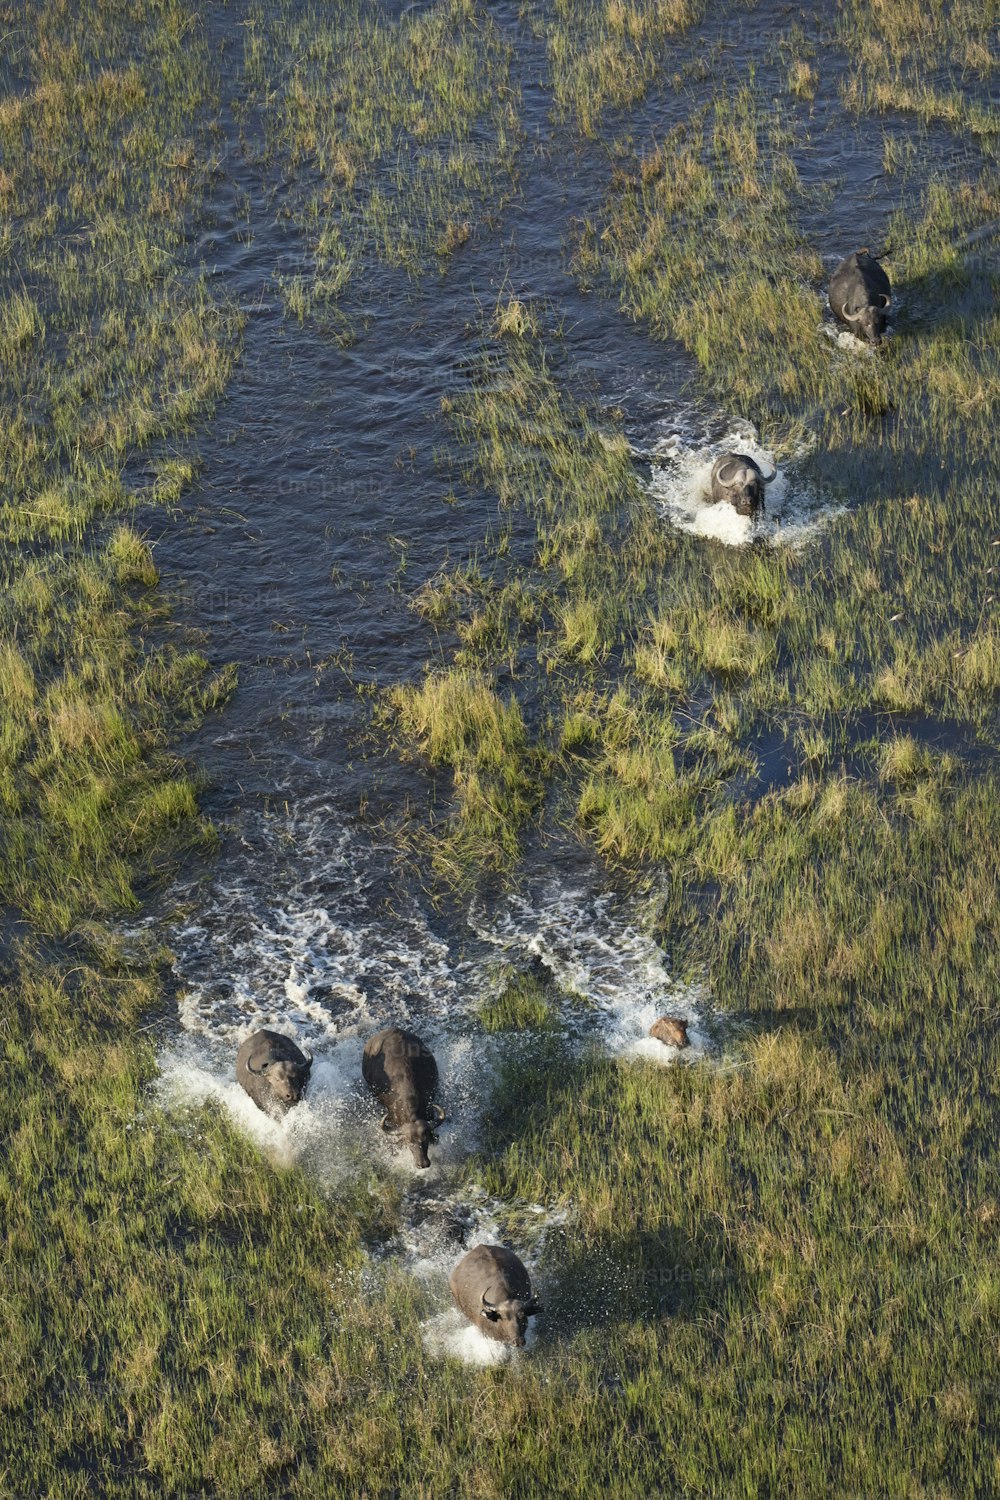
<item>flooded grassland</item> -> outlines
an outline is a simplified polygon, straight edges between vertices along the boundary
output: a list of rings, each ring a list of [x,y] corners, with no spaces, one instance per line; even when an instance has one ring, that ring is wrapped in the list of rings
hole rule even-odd
[[[993,7],[843,4],[838,10],[631,0],[394,5],[47,3],[0,6],[0,358],[2,362],[0,766],[5,1283],[0,1301],[0,1490],[14,1496],[988,1495],[996,1489],[994,1373],[1000,1341],[996,873],[1000,860],[997,407],[1000,191]],[[425,1173],[384,1133],[360,1072],[364,1037],[391,1023],[415,1029],[436,1053],[445,1115]],[[505,1354],[452,1307],[446,1278],[463,1250],[486,1239],[517,1247],[544,1304],[524,1349]],[[281,1121],[265,1117],[235,1083],[236,1046],[262,1024],[294,1036],[315,1060],[306,1100]],[[895,290],[887,341],[872,350],[835,325],[824,288],[840,256],[865,244],[882,253]],[[708,502],[712,459],[733,447],[776,473],[756,522]],[[663,1014],[684,1020],[691,1045],[671,1048],[647,1035]]]

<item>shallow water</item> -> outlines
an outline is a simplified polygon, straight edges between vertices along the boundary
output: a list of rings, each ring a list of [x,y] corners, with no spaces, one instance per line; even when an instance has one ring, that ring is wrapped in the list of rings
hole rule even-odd
[[[443,276],[434,271],[417,282],[374,261],[365,265],[359,342],[345,350],[317,326],[286,318],[275,277],[300,272],[308,262],[304,237],[281,211],[290,194],[283,166],[256,155],[263,129],[247,122],[248,149],[229,110],[221,120],[227,137],[209,209],[195,248],[219,287],[245,310],[244,355],[210,430],[199,443],[202,471],[181,519],[147,516],[164,579],[179,588],[179,618],[207,632],[213,654],[240,665],[240,690],[220,723],[205,728],[189,745],[213,781],[208,811],[220,817],[276,790],[291,798],[322,783],[342,808],[392,809],[425,789],[423,777],[357,757],[350,737],[367,712],[356,686],[383,686],[415,675],[435,652],[436,634],[409,607],[414,594],[446,561],[466,557],[498,515],[495,500],[442,473],[436,455],[450,440],[440,401],[465,389],[482,340],[476,324],[501,293],[537,299],[561,334],[552,352],[560,379],[599,405],[619,412],[632,445],[645,453],[676,431],[688,463],[702,443],[691,430],[693,360],[675,344],[656,340],[620,316],[612,299],[580,291],[568,267],[575,224],[598,213],[614,166],[603,143],[581,141],[570,126],[552,124],[544,48],[513,4],[499,4],[489,14],[515,48],[524,130],[518,191],[495,225],[484,217]],[[809,138],[796,161],[806,185],[833,189],[817,203],[811,234],[819,252],[834,262],[847,243],[880,243],[900,191],[915,196],[920,182],[882,177],[882,134],[911,136],[912,124],[889,113],[876,128],[845,116],[838,93],[841,72],[833,65],[811,110]],[[784,87],[773,47],[789,22],[785,7],[754,8],[719,6],[670,49],[678,70],[719,48],[722,71],[754,63],[761,88]],[[691,74],[680,88],[656,85],[630,118],[637,147],[653,140],[714,95],[718,77]],[[772,496],[783,534],[809,527],[825,503],[793,472],[787,481],[787,513]],[[970,155],[946,131],[926,130],[927,170]],[[669,487],[669,470],[661,476],[678,521],[710,537],[725,524],[699,514]],[[208,24],[222,40],[234,33],[229,9],[209,13]],[[721,437],[735,414],[709,411],[697,420]],[[507,511],[510,525],[528,535],[528,518]]]
[[[565,1032],[582,1046],[598,1044],[614,1055],[637,1053],[669,1062],[676,1050],[648,1040],[649,1025],[662,1013],[689,1019],[692,1044],[684,1056],[702,1056],[710,1044],[703,1026],[705,995],[672,979],[664,951],[642,931],[643,913],[632,898],[616,896],[584,862],[572,883],[548,876],[514,894],[481,895],[465,908],[460,928],[455,913],[441,913],[420,893],[393,881],[392,848],[371,840],[363,826],[345,819],[325,798],[300,801],[289,814],[264,813],[244,819],[230,856],[208,877],[173,887],[180,911],[171,928],[179,1022],[187,1040],[177,1060],[181,1070],[201,1058],[192,1089],[213,1092],[230,1106],[235,1053],[241,1040],[263,1025],[285,1032],[316,1057],[311,1098],[335,1087],[342,1094],[359,1084],[362,1043],[370,1033],[392,1023],[417,1030],[435,1052],[442,1075],[442,1101],[469,1149],[484,1081],[518,1038],[484,1032],[476,1012],[496,991],[502,971],[538,966],[551,978]],[[247,1118],[242,1105],[234,1113],[242,1126]]]
[[[645,934],[644,915],[582,848],[537,849],[526,859],[517,892],[439,908],[400,867],[381,827],[430,795],[424,771],[385,757],[363,738],[370,690],[413,678],[441,651],[436,634],[410,607],[416,591],[448,561],[467,556],[497,517],[496,500],[443,474],[437,454],[449,441],[440,401],[465,389],[482,340],[475,324],[501,292],[540,300],[561,332],[554,358],[567,385],[621,418],[665,522],[715,544],[819,545],[834,505],[809,482],[806,450],[782,463],[757,527],[703,498],[712,456],[730,445],[772,464],[749,421],[692,405],[690,357],[623,320],[611,299],[580,291],[567,267],[574,223],[597,214],[614,165],[606,148],[553,123],[543,47],[512,3],[489,8],[516,50],[525,135],[518,194],[494,224],[484,218],[447,271],[415,282],[372,261],[364,270],[364,318],[357,344],[345,350],[316,326],[287,318],[274,277],[303,269],[305,242],[286,216],[284,168],[247,149],[229,109],[213,196],[192,252],[246,314],[243,358],[209,431],[198,440],[203,468],[181,516],[146,515],[165,585],[176,590],[178,623],[205,632],[212,657],[238,664],[238,693],[183,746],[209,779],[204,809],[220,826],[222,849],[209,865],[191,867],[156,909],[174,951],[179,1009],[162,1057],[161,1097],[177,1106],[214,1098],[276,1162],[302,1161],[331,1183],[373,1157],[412,1186],[400,1256],[440,1285],[454,1247],[440,1224],[469,1206],[449,1202],[455,1170],[474,1147],[487,1084],[515,1039],[484,1035],[474,1012],[495,987],[498,962],[540,963],[556,983],[561,1024],[571,1044],[668,1064],[678,1057],[647,1034],[660,1013],[687,1017],[693,1045],[684,1058],[713,1056],[711,996],[672,977],[669,959]],[[888,113],[876,127],[846,117],[838,94],[845,60],[825,73],[797,164],[807,186],[831,186],[817,207],[810,237],[831,265],[853,244],[879,244],[901,191],[915,197],[921,178],[883,178],[883,136],[912,136],[912,123]],[[392,1023],[416,1027],[438,1055],[449,1119],[423,1186],[408,1160],[378,1129],[377,1114],[359,1079],[364,1036]],[[307,1102],[278,1124],[260,1114],[235,1085],[233,1062],[240,1039],[263,1024],[291,1034],[317,1056]],[[764,93],[784,87],[774,45],[791,16],[784,5],[720,8],[675,45],[677,71],[711,52],[741,75],[752,62]],[[682,86],[657,85],[624,123],[641,146],[711,98],[718,81],[691,71]],[[442,1307],[425,1330],[430,1348],[477,1362],[498,1349]],[[971,149],[934,126],[924,131],[922,173],[966,159]],[[231,9],[207,12],[225,67],[238,68]],[[419,1215],[430,1188],[442,1195],[442,1214]],[[466,1227],[496,1232],[491,1206]],[[528,519],[507,513],[516,546]]]

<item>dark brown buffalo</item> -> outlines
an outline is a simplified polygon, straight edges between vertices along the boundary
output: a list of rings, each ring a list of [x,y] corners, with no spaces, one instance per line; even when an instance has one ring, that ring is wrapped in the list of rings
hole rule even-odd
[[[503,1246],[481,1244],[469,1251],[456,1265],[449,1278],[449,1286],[457,1306],[487,1337],[519,1347],[524,1347],[528,1317],[542,1311],[527,1271],[517,1255]]]
[[[724,452],[715,459],[711,474],[711,499],[713,503],[726,502],[733,506],[738,514],[755,519],[764,513],[764,486],[775,478],[776,470],[766,477],[754,460],[748,456],[733,452]]]
[[[261,1029],[245,1040],[239,1048],[236,1063],[237,1081],[261,1110],[272,1115],[281,1115],[301,1100],[312,1067],[312,1057],[307,1058],[290,1038],[270,1030]]]
[[[432,1101],[438,1082],[438,1069],[432,1053],[416,1034],[397,1028],[388,1028],[371,1037],[365,1044],[362,1062],[363,1075],[385,1111],[381,1124],[386,1133],[396,1131],[411,1147],[416,1165],[421,1168],[429,1168],[428,1145],[436,1141],[435,1127],[445,1119],[445,1111]]]
[[[885,331],[887,310],[891,304],[891,284],[885,271],[867,249],[862,249],[843,260],[832,275],[829,290],[830,305],[837,319],[846,325],[856,337],[865,339],[875,346],[879,343]]]

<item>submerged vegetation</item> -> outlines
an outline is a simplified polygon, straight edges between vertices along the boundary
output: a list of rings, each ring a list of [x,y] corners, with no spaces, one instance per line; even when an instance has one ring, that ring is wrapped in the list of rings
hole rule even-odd
[[[288,309],[299,317],[333,306],[350,290],[373,257],[415,275],[431,264],[443,264],[512,193],[519,132],[518,98],[510,79],[511,49],[487,11],[468,0],[442,0],[389,21],[360,0],[333,8],[267,7],[252,17],[246,36],[247,82],[268,93],[261,110],[266,141],[298,170],[300,186],[296,215],[306,227],[312,262],[309,272],[284,281]],[[277,84],[277,108],[267,106]]]
[[[984,94],[996,77],[998,62],[996,46],[997,11],[994,3],[928,4],[874,4],[867,0],[850,0],[839,13],[839,40],[851,53],[855,66],[844,88],[845,101],[853,110],[907,110],[924,122],[939,121],[974,137],[997,136],[1000,125],[995,99],[985,100]]]
[[[0,456],[0,886],[7,911],[0,991],[4,1370],[0,1378],[0,1490],[13,1496],[642,1495],[990,1495],[996,1488],[994,1369],[1000,1329],[997,1079],[1000,633],[995,612],[1000,506],[994,482],[999,330],[989,232],[999,215],[986,6],[848,5],[777,46],[772,82],[709,76],[681,47],[711,7],[656,0],[555,0],[524,12],[448,0],[422,7],[226,7],[226,27],[243,26],[237,78],[220,75],[209,14],[181,0],[48,0],[31,10],[0,4],[0,391],[5,439]],[[435,1299],[383,1252],[400,1230],[400,1182],[375,1162],[326,1184],[268,1161],[213,1103],[178,1118],[153,1103],[154,1029],[172,1014],[155,939],[119,925],[191,850],[213,840],[176,741],[233,690],[225,643],[175,635],[139,507],[177,507],[196,480],[198,437],[238,358],[240,319],[195,262],[194,235],[221,166],[215,130],[228,97],[289,188],[283,206],[307,268],[282,284],[289,313],[347,337],[331,309],[389,265],[428,285],[463,244],[493,234],[518,183],[523,103],[517,58],[528,47],[552,107],[554,149],[587,153],[612,113],[637,108],[611,150],[599,209],[572,227],[576,278],[691,360],[699,397],[756,423],[790,479],[831,501],[831,515],[804,545],[725,548],[668,526],[616,412],[588,390],[558,312],[520,283],[463,309],[476,349],[440,386],[440,447],[422,493],[456,482],[487,521],[467,558],[442,557],[411,598],[438,641],[425,673],[382,694],[375,731],[436,781],[429,826],[409,811],[407,858],[438,893],[517,873],[526,848],[577,845],[655,897],[655,931],[677,974],[697,976],[735,1027],[723,1057],[665,1069],[569,1044],[556,985],[539,968],[502,970],[472,1019],[478,1037],[504,1033],[501,1075],[485,1083],[482,1135],[458,1177],[509,1205],[548,1204],[567,1216],[539,1271],[545,1314],[536,1348],[516,1367],[473,1371],[427,1351],[421,1326]],[[884,147],[896,332],[880,356],[837,346],[822,333],[824,276],[804,164],[815,101],[880,122],[889,110],[975,139],[961,171],[923,135],[918,163],[895,116]],[[808,46],[858,61],[843,87]]]

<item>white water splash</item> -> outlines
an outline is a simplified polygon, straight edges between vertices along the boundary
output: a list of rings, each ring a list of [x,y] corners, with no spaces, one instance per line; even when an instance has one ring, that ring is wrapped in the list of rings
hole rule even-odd
[[[772,452],[761,444],[750,423],[738,423],[709,445],[693,444],[678,432],[660,441],[651,454],[652,475],[647,488],[661,515],[678,529],[731,546],[742,546],[752,541],[764,541],[775,546],[799,546],[813,536],[826,519],[843,508],[831,506],[795,473],[794,464],[779,467]],[[775,472],[775,478],[765,488],[765,515],[755,520],[738,514],[729,503],[711,501],[711,470],[716,457],[727,450],[745,454],[756,462],[764,474]]]
[[[512,1210],[485,1196],[481,1190],[470,1189],[462,1200],[454,1197],[437,1202],[429,1214],[408,1226],[404,1236],[403,1262],[437,1300],[447,1299],[450,1305],[430,1315],[421,1325],[425,1347],[435,1358],[451,1357],[478,1368],[514,1361],[523,1352],[485,1335],[451,1303],[448,1279],[453,1269],[469,1250],[480,1244],[505,1244],[514,1249],[530,1275],[533,1288],[542,1292],[538,1269],[549,1233],[567,1223],[569,1210],[552,1210],[535,1203],[517,1207],[518,1231],[515,1236],[503,1234],[499,1221]],[[526,1333],[526,1351],[531,1352],[538,1335],[538,1318],[530,1317]]]
[[[868,342],[855,336],[849,329],[837,324],[823,323],[822,332],[841,351],[849,354],[872,355],[874,352]]]
[[[423,1342],[428,1353],[437,1358],[451,1358],[476,1368],[487,1368],[504,1364],[511,1364],[532,1351],[537,1338],[536,1318],[529,1318],[523,1350],[484,1335],[455,1306],[427,1320],[422,1325]]]
[[[162,1056],[159,1098],[177,1108],[212,1101],[279,1166],[299,1163],[330,1184],[373,1166],[396,1177],[406,1193],[444,1192],[457,1167],[479,1146],[482,1114],[504,1063],[516,1059],[525,1044],[519,1033],[486,1034],[477,1015],[483,1001],[497,992],[497,958],[540,961],[562,992],[560,1016],[567,1035],[584,1046],[599,1042],[613,1055],[643,1057],[661,1064],[695,1060],[710,1051],[700,991],[672,980],[662,950],[640,930],[635,910],[614,896],[552,882],[537,895],[504,898],[497,908],[471,910],[468,930],[447,941],[433,932],[419,903],[392,879],[391,852],[369,845],[324,801],[303,804],[290,816],[262,815],[245,825],[222,876],[182,894],[198,915],[186,917],[172,933],[182,1035]],[[397,1135],[380,1130],[380,1111],[362,1079],[361,1060],[365,1037],[392,1023],[417,1031],[438,1060],[439,1098],[447,1117],[429,1151],[432,1167],[422,1171]],[[287,1034],[315,1058],[304,1100],[278,1121],[259,1110],[235,1081],[235,1056],[240,1042],[263,1025]],[[680,1051],[648,1036],[651,1024],[664,1013],[687,1021],[691,1045]]]
[[[455,1007],[456,989],[447,944],[434,935],[416,904],[396,898],[387,852],[362,843],[329,804],[313,802],[301,805],[290,819],[262,814],[240,840],[250,856],[245,878],[218,879],[207,891],[193,892],[198,913],[177,926],[172,934],[181,1021],[185,1030],[234,1045],[259,1026],[294,1031],[306,1046],[324,1046],[346,1035],[364,1036],[389,1024],[406,1024],[417,1016],[445,1016]]]
[[[704,1057],[710,1043],[703,1029],[704,996],[699,988],[679,983],[669,974],[666,957],[655,941],[635,927],[613,896],[553,885],[535,902],[516,896],[493,915],[470,913],[470,922],[481,939],[499,949],[505,957],[530,957],[539,960],[552,975],[558,986],[572,997],[563,1008],[563,1023],[591,1037],[597,1030],[612,1055],[641,1056],[661,1064]],[[648,1033],[655,1020],[664,1015],[678,1016],[688,1024],[690,1046],[682,1051],[651,1038]]]
[[[331,1047],[315,1055],[307,1091],[303,1100],[282,1116],[271,1117],[255,1104],[235,1080],[235,1053],[206,1045],[202,1039],[181,1038],[161,1056],[155,1095],[162,1104],[176,1112],[213,1102],[227,1113],[233,1125],[264,1151],[277,1166],[307,1165],[321,1181],[333,1186],[358,1169],[370,1151],[363,1127],[363,1113],[354,1074],[355,1063],[359,1064],[360,1048],[357,1044]]]
[[[822,333],[835,344],[839,350],[849,355],[875,359],[879,358],[879,349],[869,343],[867,339],[859,338],[843,325],[835,321],[826,321],[821,326]],[[883,343],[891,341],[894,332],[888,327],[882,335]]]
[[[222,878],[182,893],[190,912],[172,933],[182,1032],[161,1055],[155,1097],[182,1119],[207,1104],[216,1107],[278,1167],[299,1165],[329,1190],[373,1172],[392,1174],[402,1190],[399,1235],[368,1263],[376,1282],[379,1262],[394,1261],[421,1286],[429,1311],[421,1326],[424,1345],[433,1358],[454,1359],[475,1368],[508,1363],[514,1373],[537,1339],[537,1320],[530,1318],[525,1351],[488,1339],[453,1306],[447,1279],[455,1264],[476,1243],[504,1243],[517,1251],[544,1298],[545,1237],[567,1221],[567,1208],[491,1200],[479,1188],[455,1188],[457,1168],[478,1147],[484,1108],[493,1094],[500,1066],[524,1049],[524,1035],[484,1033],[476,1011],[497,986],[497,959],[541,962],[564,993],[559,1006],[567,1035],[588,1046],[598,1041],[614,1055],[646,1057],[662,1064],[703,1056],[708,1048],[700,993],[671,979],[662,950],[642,932],[637,911],[612,895],[552,881],[538,894],[471,911],[468,928],[447,942],[433,932],[417,900],[398,888],[387,851],[375,849],[323,802],[301,806],[290,819],[263,818],[247,825]],[[437,1058],[441,1081],[438,1097],[447,1112],[425,1172],[417,1168],[409,1150],[379,1128],[379,1110],[362,1079],[361,1060],[364,1037],[390,1023],[417,1030]],[[312,1076],[303,1101],[275,1120],[257,1108],[235,1080],[235,1056],[239,1043],[260,1025],[273,1026],[313,1054]],[[649,1026],[664,1012],[687,1020],[692,1045],[680,1053],[648,1037]]]
[[[302,1101],[277,1118],[261,1110],[235,1080],[235,1046],[210,1044],[203,1036],[181,1037],[161,1054],[155,1096],[174,1112],[213,1101],[228,1114],[232,1124],[270,1157],[276,1166],[303,1165],[330,1187],[354,1172],[376,1166],[398,1178],[405,1188],[413,1182],[434,1186],[448,1181],[456,1168],[478,1145],[481,1104],[494,1082],[494,1065],[473,1038],[424,1027],[422,1033],[437,1061],[442,1082],[437,1094],[447,1114],[429,1150],[430,1168],[419,1169],[410,1150],[395,1133],[380,1130],[380,1110],[364,1082],[361,1069],[363,1038],[353,1035],[328,1039],[314,1053],[309,1082]],[[279,1028],[303,1046],[303,1038],[286,1025]]]

